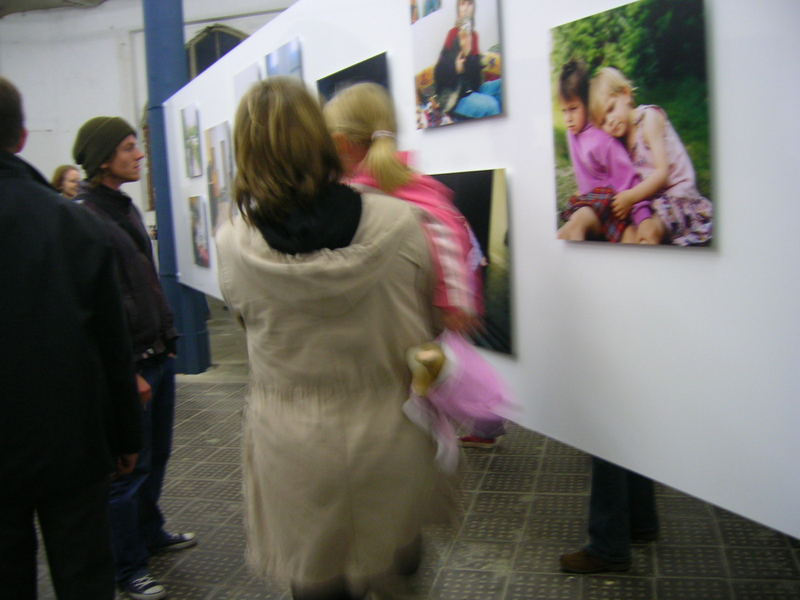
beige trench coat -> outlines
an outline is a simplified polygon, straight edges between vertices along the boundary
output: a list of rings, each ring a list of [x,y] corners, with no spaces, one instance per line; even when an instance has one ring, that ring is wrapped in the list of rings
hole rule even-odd
[[[364,581],[389,569],[396,549],[413,541],[423,524],[451,511],[452,491],[434,463],[435,449],[431,439],[406,418],[400,408],[408,396],[410,377],[404,355],[407,348],[434,338],[436,331],[432,306],[433,274],[426,242],[412,206],[387,196],[364,193],[362,219],[351,246],[334,251],[324,250],[302,255],[286,255],[270,249],[259,231],[238,217],[222,226],[216,236],[221,288],[228,305],[242,317],[246,328],[251,380],[244,426],[244,491],[249,564],[260,574],[311,586],[343,575],[351,581]]]

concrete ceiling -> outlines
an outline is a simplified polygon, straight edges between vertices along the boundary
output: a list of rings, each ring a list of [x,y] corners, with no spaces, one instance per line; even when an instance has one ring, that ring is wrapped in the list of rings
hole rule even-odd
[[[11,13],[45,9],[73,7],[92,7],[100,4],[106,0],[0,0],[0,18]]]

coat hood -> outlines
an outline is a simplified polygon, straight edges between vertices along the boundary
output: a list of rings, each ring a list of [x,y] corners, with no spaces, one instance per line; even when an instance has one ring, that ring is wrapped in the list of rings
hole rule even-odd
[[[216,236],[220,266],[221,283],[225,283],[227,262],[237,262],[237,271],[246,277],[250,286],[256,287],[260,297],[267,300],[267,304],[290,304],[298,309],[313,315],[332,315],[341,314],[353,308],[359,301],[383,276],[384,267],[396,256],[409,231],[408,223],[416,220],[413,208],[394,198],[378,194],[362,194],[363,208],[359,224],[351,245],[335,250],[323,249],[304,254],[286,254],[271,248],[257,228],[249,225],[238,215],[221,226]],[[224,285],[221,287],[235,290],[235,286]]]

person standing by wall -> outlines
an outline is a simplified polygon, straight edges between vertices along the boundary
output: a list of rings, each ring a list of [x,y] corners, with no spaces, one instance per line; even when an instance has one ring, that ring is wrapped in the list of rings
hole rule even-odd
[[[112,483],[110,503],[117,585],[135,600],[157,600],[166,596],[166,589],[151,576],[148,570],[148,558],[153,551],[185,549],[196,544],[194,533],[168,533],[164,528],[165,521],[158,504],[171,448],[175,398],[174,359],[178,335],[173,325],[173,316],[158,279],[150,240],[139,213],[129,197],[119,189],[126,183],[138,181],[140,177],[140,162],[145,157],[138,145],[134,129],[122,118],[102,116],[88,120],[78,131],[73,150],[74,158],[85,170],[88,184],[76,198],[88,209],[100,217],[105,224],[116,252],[132,343],[132,353],[136,364],[138,389],[150,399],[144,410],[145,443],[137,466],[133,473],[117,479]]]
[[[0,296],[0,329],[5,343],[0,344],[0,374],[3,384],[0,430],[0,596],[10,600],[35,599],[37,539],[33,516],[38,519],[58,600],[114,599],[114,577],[107,506],[110,474],[124,478],[133,470],[142,441],[141,412],[113,251],[101,221],[56,192],[38,171],[14,154],[22,150],[26,137],[20,93],[12,83],[0,76],[0,270],[5,281]]]

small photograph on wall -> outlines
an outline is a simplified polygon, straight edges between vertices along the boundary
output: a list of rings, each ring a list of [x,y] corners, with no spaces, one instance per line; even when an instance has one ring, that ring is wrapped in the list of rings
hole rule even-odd
[[[234,76],[234,88],[235,100],[237,107],[240,100],[253,84],[261,80],[261,71],[258,63],[254,63]]]
[[[350,66],[335,73],[318,80],[317,85],[318,91],[325,101],[329,100],[339,91],[356,83],[371,82],[379,84],[389,90],[389,81],[387,59],[386,53],[382,53],[368,59]]]
[[[215,232],[224,219],[231,215],[232,205],[232,188],[234,172],[233,154],[229,121],[225,121],[205,131],[205,139],[208,157],[206,170],[211,221],[213,232]]]
[[[507,189],[504,169],[434,174],[430,175],[454,191],[454,203],[466,218],[472,230],[474,247],[472,266],[480,272],[484,309],[483,330],[472,336],[475,343],[488,349],[507,354],[512,354],[510,283],[510,252]]]
[[[424,2],[425,13],[412,25],[417,119],[417,129],[431,128],[496,116],[503,114],[501,43],[498,0],[438,0],[434,2]]]
[[[704,6],[702,0],[642,0],[552,29],[551,74],[555,158],[557,237],[563,240],[684,246],[708,246],[712,244],[713,207]]]
[[[199,111],[195,105],[191,105],[181,110],[181,116],[183,137],[185,152],[185,161],[187,177],[192,178],[202,175],[202,163],[199,128]]]
[[[293,76],[302,79],[302,60],[300,40],[296,38],[266,56],[267,75],[270,77],[282,75],[285,76]]]
[[[190,218],[191,234],[194,262],[198,266],[206,268],[210,267],[210,257],[209,246],[210,236],[206,204],[202,196],[192,196],[188,198]]]

